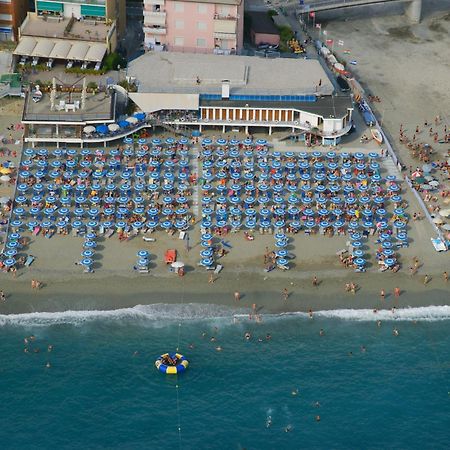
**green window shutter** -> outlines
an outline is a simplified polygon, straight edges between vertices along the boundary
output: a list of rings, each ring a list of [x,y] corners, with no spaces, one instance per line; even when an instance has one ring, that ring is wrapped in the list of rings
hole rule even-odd
[[[48,11],[59,12],[63,12],[63,3],[59,3],[46,1],[37,1],[37,10],[40,11]]]
[[[91,5],[81,5],[81,15],[84,16],[105,17],[106,17],[106,10],[105,6]]]

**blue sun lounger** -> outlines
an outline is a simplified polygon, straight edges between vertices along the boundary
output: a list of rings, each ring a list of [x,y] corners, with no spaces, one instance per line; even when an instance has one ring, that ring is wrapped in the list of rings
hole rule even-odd
[[[29,255],[26,260],[24,264],[25,267],[28,267],[34,262],[35,258],[33,255]]]

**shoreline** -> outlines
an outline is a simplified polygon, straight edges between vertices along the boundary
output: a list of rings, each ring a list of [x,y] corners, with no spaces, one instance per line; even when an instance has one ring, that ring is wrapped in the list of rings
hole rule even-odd
[[[134,277],[105,277],[100,280],[94,278],[82,280],[76,279],[50,282],[38,291],[31,290],[29,280],[11,280],[2,282],[2,287],[6,295],[6,302],[0,303],[0,314],[6,315],[40,312],[89,311],[107,311],[144,305],[167,304],[167,305],[204,304],[237,308],[250,312],[253,304],[257,304],[259,314],[315,311],[324,310],[357,309],[385,309],[450,305],[448,286],[442,279],[435,275],[428,285],[424,286],[419,276],[411,277],[406,275],[390,277],[385,274],[360,279],[352,273],[353,279],[340,277],[321,280],[319,286],[313,287],[311,279],[287,278],[270,278],[247,273],[242,277],[229,273],[219,276],[213,284],[208,283],[207,274],[191,274],[186,278],[149,276],[144,278]],[[345,283],[354,281],[359,286],[355,294],[345,292]],[[386,295],[384,302],[380,297],[380,282],[381,278]],[[402,291],[400,297],[395,297],[393,293],[397,285]],[[240,291],[241,298],[239,302],[234,301],[234,291]],[[283,288],[288,289],[289,296],[286,302],[283,298]]]

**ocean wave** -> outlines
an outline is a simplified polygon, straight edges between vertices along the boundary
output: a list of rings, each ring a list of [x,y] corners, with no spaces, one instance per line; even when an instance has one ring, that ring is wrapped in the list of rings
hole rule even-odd
[[[364,322],[381,320],[386,321],[441,321],[450,319],[450,305],[444,305],[442,306],[412,307],[404,308],[396,308],[395,310],[387,309],[378,310],[368,309],[343,309],[315,311],[312,315],[317,318],[335,319]],[[309,313],[300,312],[296,313],[284,313],[283,316],[298,316],[309,317]]]
[[[164,304],[138,305],[133,307],[113,310],[91,310],[55,312],[37,312],[20,314],[0,315],[0,327],[9,325],[26,326],[46,326],[62,324],[80,325],[100,320],[123,322],[127,323],[131,322],[136,324],[149,322],[162,325],[174,321],[226,320],[233,324],[233,318],[243,321],[248,319],[248,309],[208,304],[190,303],[188,304]],[[421,307],[399,308],[394,311],[387,309],[383,310],[361,309],[343,309],[314,311],[313,316],[317,319],[334,319],[363,322],[380,320],[385,321],[441,321],[450,319],[450,305]],[[263,314],[263,320],[267,321],[290,318],[296,318],[309,319],[309,313],[301,312],[286,312],[278,314]]]
[[[161,322],[187,320],[192,321],[209,319],[207,320],[229,318],[243,314],[244,309],[238,309],[220,305],[202,304],[197,303],[181,304],[162,304],[139,305],[129,308],[124,308],[112,310],[70,310],[62,312],[38,312],[18,314],[0,315],[0,327],[9,325],[36,326],[42,326],[62,324],[67,324],[78,325],[100,320],[115,321],[132,321],[142,323],[142,321]]]

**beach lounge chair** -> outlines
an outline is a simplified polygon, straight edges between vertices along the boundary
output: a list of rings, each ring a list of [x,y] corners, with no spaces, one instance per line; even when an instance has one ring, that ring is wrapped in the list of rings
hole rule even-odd
[[[442,239],[438,238],[431,238],[431,241],[434,247],[437,252],[446,251],[447,251],[447,247],[445,242]]]
[[[105,233],[105,237],[107,238],[110,238],[114,233],[114,229],[108,229],[109,230]]]
[[[156,238],[154,238],[143,236],[143,240],[146,242],[155,242],[156,240]]]
[[[170,264],[176,261],[177,253],[175,249],[168,249],[165,253],[164,259],[166,264]]]
[[[28,267],[34,262],[35,258],[33,255],[28,255],[28,256],[24,264],[25,267]]]
[[[220,272],[223,268],[223,266],[219,264],[218,264],[215,269],[214,272],[214,274],[219,274]]]
[[[221,244],[225,247],[229,248],[230,249],[232,248],[231,244],[227,241],[223,240],[221,240]]]
[[[184,231],[180,231],[179,236],[179,240],[184,240],[186,235],[186,232]]]

